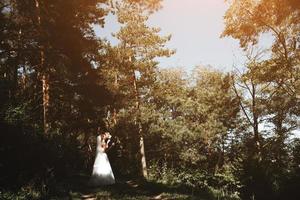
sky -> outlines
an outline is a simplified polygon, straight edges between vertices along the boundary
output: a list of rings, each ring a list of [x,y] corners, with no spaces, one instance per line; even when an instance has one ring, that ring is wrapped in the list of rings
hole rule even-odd
[[[233,66],[238,67],[242,65],[245,61],[244,53],[239,47],[238,41],[231,38],[219,38],[224,28],[224,22],[223,17],[229,5],[223,0],[163,0],[162,9],[150,16],[148,25],[152,27],[161,27],[161,35],[172,35],[171,41],[167,42],[167,47],[176,50],[176,54],[169,58],[158,59],[160,67],[180,67],[190,72],[195,66],[204,65],[210,65],[220,70],[229,71],[233,69]],[[118,43],[111,35],[112,32],[117,32],[119,28],[114,16],[111,15],[106,18],[105,28],[96,27],[96,33],[101,37],[105,37],[114,44]]]
[[[234,66],[241,69],[246,60],[245,54],[239,46],[239,42],[232,38],[219,38],[225,27],[223,17],[229,6],[224,0],[163,0],[163,8],[152,15],[149,19],[148,25],[154,27],[161,27],[161,35],[172,35],[171,41],[168,42],[167,47],[171,49],[176,49],[176,54],[169,58],[165,58],[159,59],[159,67],[163,68],[172,67],[180,67],[190,73],[195,66],[204,65],[210,65],[219,70],[228,71],[234,70]],[[117,32],[119,27],[115,17],[110,14],[106,19],[104,28],[96,27],[96,34],[103,38],[107,38],[114,46],[118,41],[111,36],[111,33]],[[271,45],[273,38],[269,35],[265,35],[260,38],[260,48],[267,48]],[[295,133],[300,138],[300,131]]]

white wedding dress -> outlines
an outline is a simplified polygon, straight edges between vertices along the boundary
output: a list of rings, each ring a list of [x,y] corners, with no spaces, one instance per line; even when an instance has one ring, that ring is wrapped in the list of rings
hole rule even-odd
[[[94,161],[92,176],[90,182],[90,184],[94,186],[105,185],[110,185],[115,183],[115,180],[113,172],[106,153],[104,147],[100,144],[105,142],[101,140],[101,136],[98,136],[97,139],[97,145],[95,163]]]

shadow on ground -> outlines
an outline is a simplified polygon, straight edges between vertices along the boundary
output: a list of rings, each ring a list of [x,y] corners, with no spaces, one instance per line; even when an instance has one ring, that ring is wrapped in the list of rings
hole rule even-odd
[[[162,184],[137,180],[118,180],[115,184],[110,186],[92,187],[88,186],[88,181],[89,177],[84,175],[77,175],[67,180],[69,189],[69,199],[76,200],[84,199],[89,200],[97,199],[118,200],[116,199],[125,200],[133,200],[138,199],[142,200],[151,199],[155,200],[178,199],[193,199],[206,200],[207,194],[203,193],[195,192],[182,187],[172,187]]]

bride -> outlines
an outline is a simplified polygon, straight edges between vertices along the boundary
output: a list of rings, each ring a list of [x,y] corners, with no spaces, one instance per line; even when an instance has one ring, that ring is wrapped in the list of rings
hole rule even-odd
[[[96,157],[94,162],[92,175],[90,180],[90,184],[93,186],[106,185],[110,185],[115,183],[115,180],[113,172],[106,153],[105,153],[108,148],[108,143],[110,142],[111,136],[109,132],[105,132],[97,136],[97,140]]]

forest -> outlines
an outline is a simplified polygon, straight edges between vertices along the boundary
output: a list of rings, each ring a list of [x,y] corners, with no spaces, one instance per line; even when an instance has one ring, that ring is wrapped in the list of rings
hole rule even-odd
[[[0,195],[0,199],[186,199],[213,200],[300,200],[300,19],[300,0],[228,0],[229,7],[224,16],[225,27],[220,37],[228,37],[237,41],[247,56],[247,60],[242,67],[231,71],[223,71],[210,66],[196,66],[190,74],[178,66],[159,68],[159,58],[169,58],[177,52],[167,47],[172,35],[162,35],[160,27],[150,27],[147,22],[150,16],[161,8],[162,0],[0,0]],[[110,131],[114,144],[107,153],[117,183],[110,186],[91,188],[86,184],[91,174],[95,157],[96,137],[99,130]],[[105,27],[105,20],[109,15],[115,15],[120,29],[112,35],[119,43],[113,44],[95,34],[95,26]],[[257,49],[262,34],[269,34],[273,39],[270,49]]]

